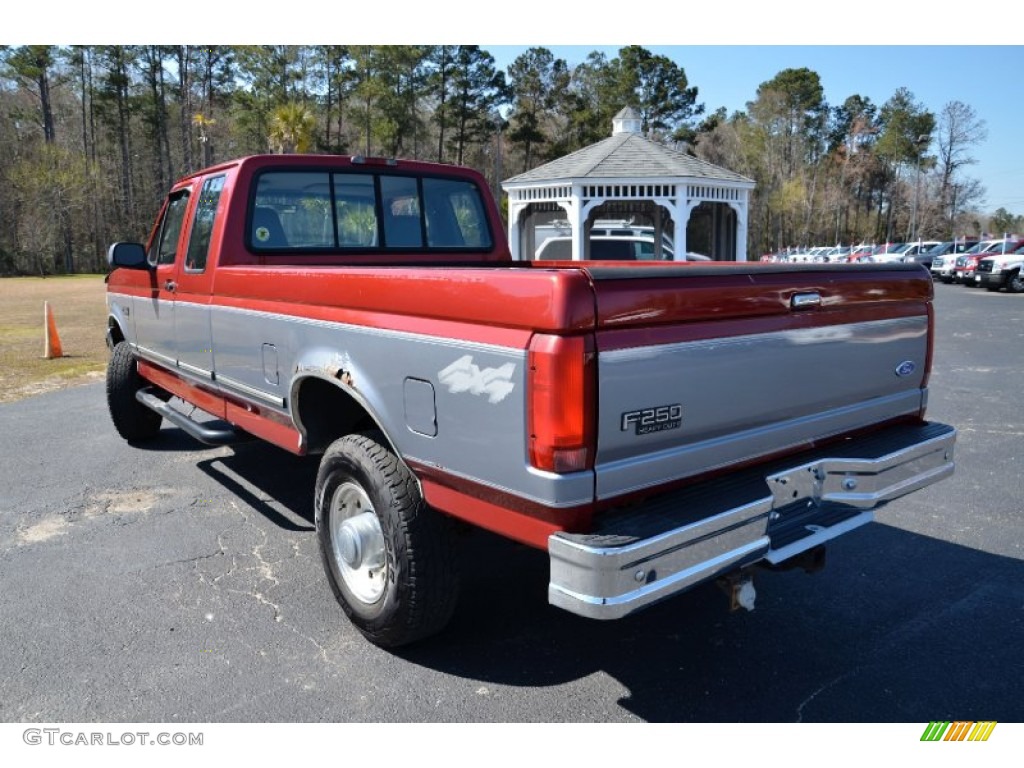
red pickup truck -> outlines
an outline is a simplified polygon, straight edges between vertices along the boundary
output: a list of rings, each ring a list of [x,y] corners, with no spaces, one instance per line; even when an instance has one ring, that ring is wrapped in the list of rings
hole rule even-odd
[[[754,566],[820,565],[825,542],[868,522],[885,503],[953,473],[954,428],[924,420],[933,335],[931,279],[919,265],[745,264],[513,261],[497,208],[480,174],[465,168],[372,158],[292,155],[242,158],[189,176],[173,185],[147,243],[115,243],[109,250],[107,399],[114,427],[129,442],[155,439],[164,419],[211,445],[256,436],[296,454],[322,455],[314,495],[315,519],[326,576],[342,608],[365,636],[382,647],[410,643],[441,630],[455,608],[459,588],[451,520],[461,520],[544,550],[550,555],[550,603],[599,620],[621,617],[708,580],[723,580],[737,603],[752,608]],[[193,419],[171,404],[174,397],[216,418]]]

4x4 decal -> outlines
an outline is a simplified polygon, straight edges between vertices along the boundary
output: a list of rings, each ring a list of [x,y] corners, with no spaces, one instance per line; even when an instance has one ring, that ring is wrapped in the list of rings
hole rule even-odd
[[[439,381],[453,394],[465,392],[475,395],[488,395],[488,403],[497,404],[515,389],[511,379],[515,369],[515,363],[507,363],[498,368],[490,368],[480,369],[473,361],[472,355],[465,355],[438,373]]]

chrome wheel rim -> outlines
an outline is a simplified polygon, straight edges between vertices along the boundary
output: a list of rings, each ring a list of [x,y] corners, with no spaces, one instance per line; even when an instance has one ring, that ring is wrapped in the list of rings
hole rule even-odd
[[[365,491],[356,483],[344,482],[336,489],[331,501],[330,514],[330,531],[332,551],[342,579],[351,594],[364,604],[373,604],[380,600],[385,591],[387,570],[384,538],[379,520]]]

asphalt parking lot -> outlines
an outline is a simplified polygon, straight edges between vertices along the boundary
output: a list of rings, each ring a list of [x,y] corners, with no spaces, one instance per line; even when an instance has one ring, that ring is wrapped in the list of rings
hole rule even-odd
[[[887,507],[876,522],[833,543],[823,572],[759,574],[757,610],[731,614],[719,589],[709,585],[620,622],[598,623],[571,616],[546,604],[547,563],[544,554],[476,532],[462,540],[466,581],[461,605],[448,631],[428,643],[392,655],[368,644],[346,621],[323,576],[312,525],[312,488],[317,465],[258,442],[231,448],[203,448],[172,426],[145,450],[124,444],[108,422],[102,384],[92,384],[0,406],[0,628],[0,720],[7,722],[620,722],[927,722],[938,719],[1024,721],[1020,687],[1024,668],[1024,297],[938,284],[936,288],[937,339],[929,416],[959,427],[957,475]]]

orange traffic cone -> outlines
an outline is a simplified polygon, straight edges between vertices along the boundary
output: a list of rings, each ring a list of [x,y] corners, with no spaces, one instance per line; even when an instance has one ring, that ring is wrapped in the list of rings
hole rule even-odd
[[[63,356],[61,343],[57,330],[53,311],[48,302],[44,302],[44,312],[46,333],[45,336],[45,351],[44,358],[49,359],[58,358]]]

